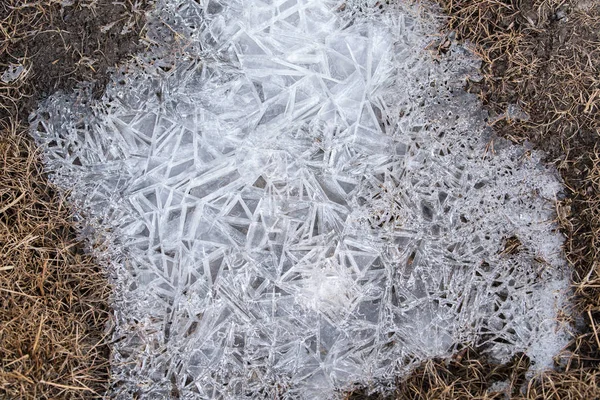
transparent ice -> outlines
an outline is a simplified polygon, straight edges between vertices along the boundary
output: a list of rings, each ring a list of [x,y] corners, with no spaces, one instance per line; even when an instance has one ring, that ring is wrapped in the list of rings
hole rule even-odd
[[[54,182],[68,190],[85,217],[83,232],[109,262],[115,286],[113,355],[114,397],[126,399],[137,393],[142,398],[335,398],[354,383],[385,391],[399,375],[423,359],[448,356],[463,342],[483,346],[491,357],[504,362],[519,350],[528,353],[537,369],[547,368],[569,337],[557,319],[557,312],[566,306],[567,271],[559,250],[562,240],[553,221],[553,201],[562,188],[554,173],[540,162],[541,155],[491,135],[476,98],[461,89],[467,74],[475,74],[477,64],[465,50],[454,45],[444,57],[426,50],[437,34],[435,20],[412,6],[390,6],[382,10],[364,1],[341,3],[320,0],[228,1],[161,0],[150,17],[149,36],[156,45],[118,72],[101,100],[94,100],[86,89],[52,97],[33,118],[34,135],[43,148]]]

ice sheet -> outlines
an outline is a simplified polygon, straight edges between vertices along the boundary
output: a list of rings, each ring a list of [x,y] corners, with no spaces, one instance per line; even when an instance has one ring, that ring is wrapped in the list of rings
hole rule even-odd
[[[426,49],[438,31],[433,18],[410,6],[391,6],[381,10],[368,2],[290,1],[229,1],[161,0],[150,17],[149,36],[158,44],[119,71],[101,101],[94,101],[85,89],[51,98],[34,117],[34,135],[42,146],[55,182],[68,191],[81,210],[84,232],[110,266],[117,291],[114,303],[113,395],[118,398],[243,398],[335,398],[353,383],[384,390],[415,363],[434,356],[449,356],[460,343],[483,344],[491,356],[503,361],[524,350],[538,369],[552,366],[552,358],[566,343],[567,335],[555,319],[567,292],[566,267],[559,250],[562,240],[553,221],[553,201],[561,188],[554,172],[540,163],[541,155],[491,136],[476,98],[461,91],[466,74],[476,73],[477,63],[464,49],[454,46],[440,59]]]

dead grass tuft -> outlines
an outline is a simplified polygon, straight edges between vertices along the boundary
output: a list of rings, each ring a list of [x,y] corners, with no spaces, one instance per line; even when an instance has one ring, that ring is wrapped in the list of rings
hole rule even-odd
[[[465,348],[449,361],[435,360],[428,361],[416,369],[410,378],[400,384],[397,390],[396,398],[409,399],[502,399],[507,396],[512,398],[519,394],[519,390],[525,381],[525,373],[529,367],[529,359],[523,354],[516,355],[509,363],[500,365],[491,363],[471,348]]]
[[[71,214],[64,201],[47,183],[34,145],[16,127],[4,127],[0,143],[0,175],[2,183],[0,190],[0,252],[2,259],[0,272],[0,397],[9,399],[74,398],[90,398],[105,391],[108,375],[108,348],[103,334],[108,317],[107,300],[110,288],[92,257],[84,255],[80,243],[76,241]]]

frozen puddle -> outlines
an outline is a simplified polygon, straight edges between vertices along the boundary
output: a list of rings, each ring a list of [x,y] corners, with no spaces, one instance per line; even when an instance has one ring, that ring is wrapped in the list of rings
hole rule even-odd
[[[540,165],[540,155],[492,138],[475,97],[461,91],[465,75],[477,71],[465,51],[454,47],[439,61],[425,49],[437,31],[434,22],[410,8],[377,8],[319,0],[259,1],[228,1],[162,0],[151,17],[150,34],[161,44],[117,75],[101,101],[93,101],[86,91],[50,98],[34,122],[34,134],[43,147],[56,184],[73,191],[71,198],[88,212],[84,232],[92,242],[103,242],[116,287],[113,360],[114,396],[129,399],[135,392],[143,398],[334,398],[355,382],[383,390],[416,362],[435,356],[449,356],[460,342],[483,345],[494,359],[505,360],[518,351],[526,351],[538,370],[552,365],[552,358],[566,343],[567,335],[555,319],[568,289],[566,266],[558,250],[562,241],[553,223],[553,200],[561,188],[553,172]]]

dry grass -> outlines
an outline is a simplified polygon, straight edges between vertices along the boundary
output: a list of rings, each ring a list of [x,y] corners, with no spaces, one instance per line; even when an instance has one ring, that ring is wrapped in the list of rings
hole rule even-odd
[[[81,80],[95,80],[98,87],[103,87],[108,69],[136,48],[137,39],[143,26],[143,9],[148,1],[82,0],[64,8],[59,0],[2,0],[0,4],[0,77],[12,64],[24,66],[23,72],[12,80],[0,81],[0,399],[86,399],[102,397],[109,384],[109,352],[106,329],[109,313],[107,302],[110,290],[104,275],[93,258],[85,254],[81,243],[77,240],[72,213],[64,199],[47,181],[37,149],[27,135],[25,120],[39,98],[59,89],[68,90]],[[128,34],[120,34],[125,29],[130,29]]]
[[[108,349],[103,332],[108,319],[107,302],[109,288],[94,259],[83,254],[81,244],[76,241],[71,214],[64,201],[47,183],[35,147],[17,127],[4,127],[0,141],[0,253],[2,257],[0,270],[0,397],[9,399],[76,398],[90,398],[105,391],[108,375]]]

